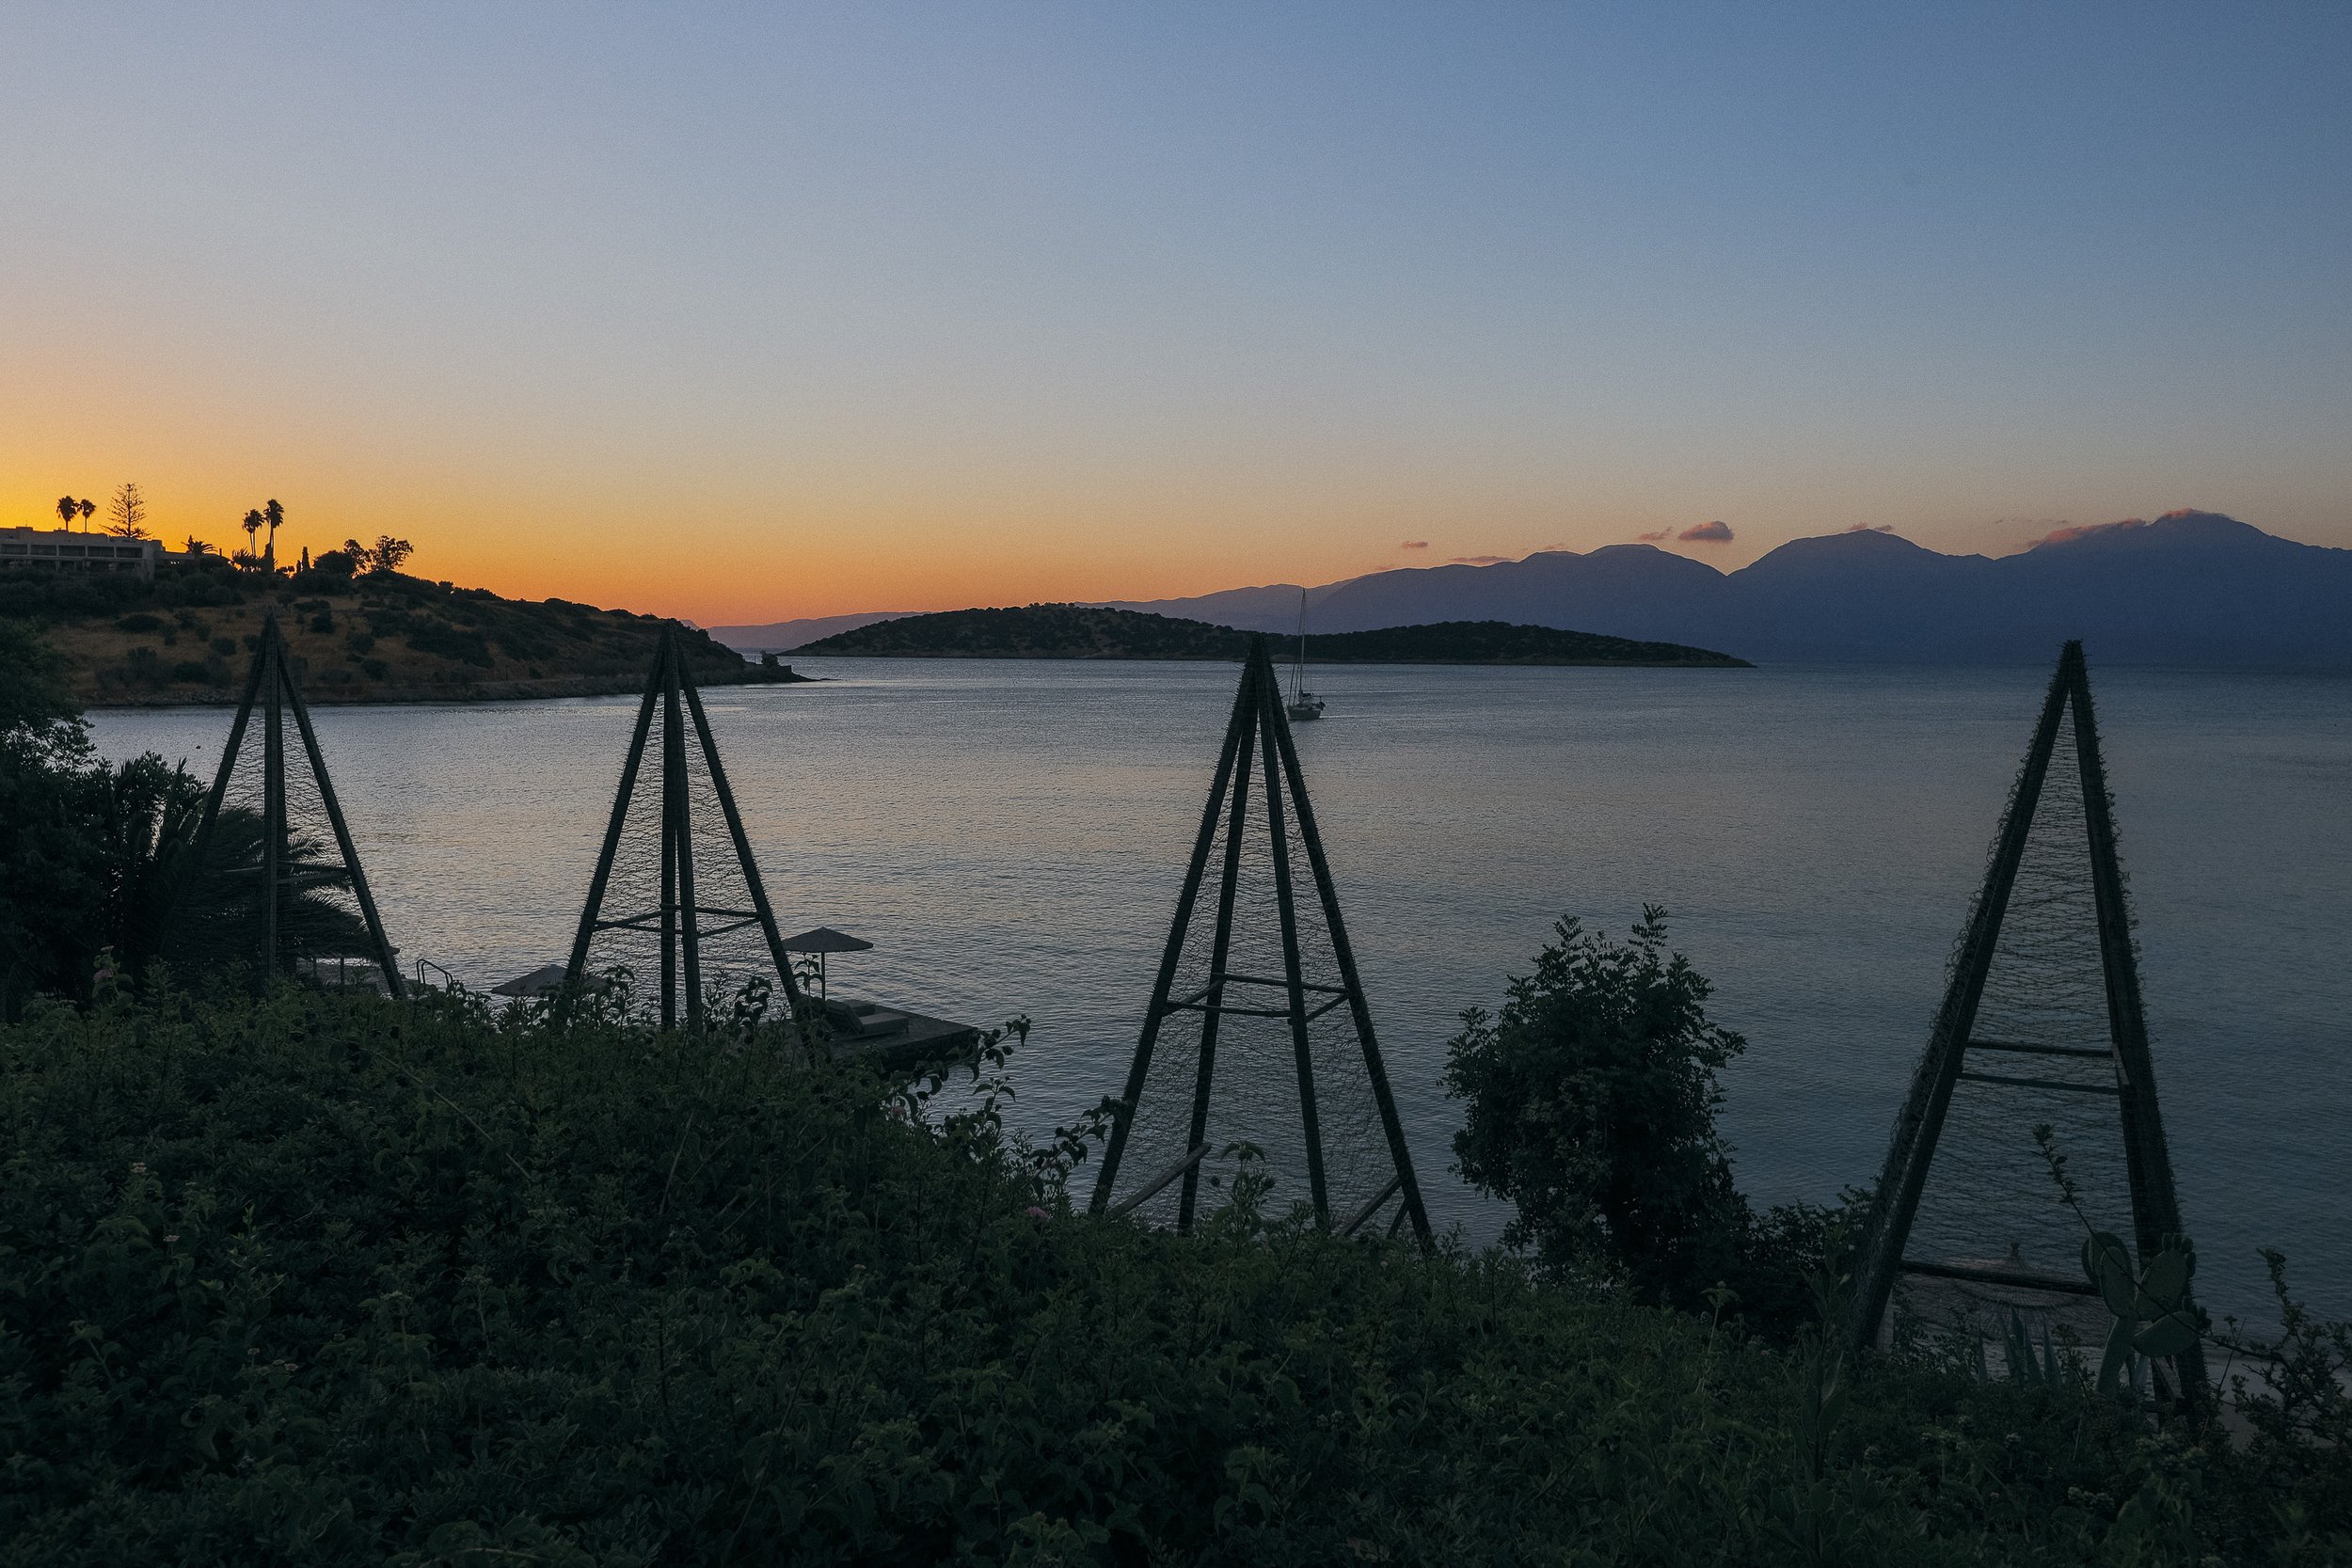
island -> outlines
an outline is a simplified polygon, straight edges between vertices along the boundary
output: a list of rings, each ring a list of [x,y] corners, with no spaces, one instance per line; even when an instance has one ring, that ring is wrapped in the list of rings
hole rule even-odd
[[[88,706],[221,704],[238,700],[264,617],[275,612],[310,701],[322,704],[465,701],[598,695],[641,689],[662,619],[559,600],[525,601],[390,571],[261,571],[209,555],[164,565],[151,576],[0,573],[0,616],[28,624],[57,657],[72,691]],[[698,630],[680,630],[696,681],[711,685],[799,681],[787,668],[755,666]]]
[[[1247,653],[1252,634],[1199,621],[1104,607],[1053,603],[999,609],[973,609],[898,618],[847,630],[801,646],[796,655],[891,657],[1024,658],[1236,661]],[[1438,664],[1750,668],[1750,662],[1726,654],[1671,642],[1646,641],[1497,621],[1465,621],[1308,636],[1306,657],[1315,664]],[[1278,647],[1295,647],[1295,640],[1277,639]]]

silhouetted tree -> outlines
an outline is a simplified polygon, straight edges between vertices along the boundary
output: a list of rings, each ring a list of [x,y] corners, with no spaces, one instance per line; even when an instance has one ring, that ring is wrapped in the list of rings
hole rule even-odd
[[[248,547],[246,553],[249,562],[258,563],[259,556],[256,547],[256,537],[263,523],[262,514],[257,509],[246,512],[241,525],[248,537]]]
[[[414,546],[410,542],[385,534],[379,536],[373,549],[369,552],[373,570],[388,574],[396,573],[413,553]]]
[[[284,519],[284,510],[277,499],[272,499],[265,503],[262,513],[264,522],[269,531],[270,538],[265,553],[265,558],[271,566],[275,567],[275,553],[274,546],[275,535]]]
[[[60,497],[56,503],[56,510],[65,526],[70,529],[73,520],[78,514],[79,504],[75,498],[69,495]]]
[[[84,532],[87,531],[88,520],[96,509],[96,503],[86,498],[77,501],[77,511],[84,523]]]
[[[141,539],[149,537],[144,522],[146,507],[136,483],[125,482],[117,492],[109,507],[110,518],[108,532],[127,538]]]

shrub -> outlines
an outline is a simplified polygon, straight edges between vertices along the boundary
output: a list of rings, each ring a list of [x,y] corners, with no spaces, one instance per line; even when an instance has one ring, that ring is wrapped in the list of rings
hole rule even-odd
[[[1650,906],[1624,943],[1564,920],[1527,976],[1512,978],[1500,1016],[1472,1009],[1448,1049],[1447,1089],[1466,1103],[1465,1124],[1454,1140],[1460,1173],[1479,1188],[1515,1202],[1505,1244],[1528,1250],[1551,1278],[1628,1291],[1636,1300],[1696,1310],[1722,1304],[1726,1288],[1754,1325],[1785,1335],[1807,1313],[1803,1277],[1828,1251],[1836,1216],[1806,1206],[1777,1209],[1759,1219],[1740,1192],[1714,1117],[1724,1098],[1716,1075],[1745,1045],[1705,1014],[1711,984],[1666,943],[1665,911]]]
[[[852,1067],[802,1067],[770,1031],[699,1040],[596,1020],[555,1031],[437,997],[412,1005],[281,990],[261,1003],[111,996],[86,1012],[50,1007],[0,1035],[0,1562],[1075,1562],[2079,1563],[2239,1556],[2277,1531],[2257,1475],[2099,1401],[1898,1369],[1805,1422],[1798,1364],[1699,1319],[1542,1289],[1514,1261],[1337,1242],[1251,1200],[1228,1206],[1187,1239],[1073,1214],[1063,1196],[1071,1149],[1028,1150],[982,1107],[950,1118]]]

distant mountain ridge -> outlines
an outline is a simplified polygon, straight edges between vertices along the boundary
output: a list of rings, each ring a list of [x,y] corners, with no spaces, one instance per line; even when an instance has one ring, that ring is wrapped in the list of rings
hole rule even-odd
[[[787,652],[836,633],[914,613],[911,611],[868,611],[820,617],[804,618],[757,625],[714,626],[706,629],[713,640],[748,656],[770,651]]]
[[[1752,660],[2038,664],[2068,638],[2081,638],[2098,662],[2237,667],[2352,668],[2352,551],[2291,542],[2219,514],[2180,510],[2153,519],[2063,530],[2017,556],[1942,555],[1887,532],[1867,531],[1795,540],[1730,573],[1642,544],[1538,553],[1514,562],[1395,569],[1308,590],[1312,627],[1333,633],[1445,621],[1502,621],[1728,650]],[[1300,587],[1269,585],[1171,600],[1114,602],[1117,607],[1271,632],[1295,626]]]

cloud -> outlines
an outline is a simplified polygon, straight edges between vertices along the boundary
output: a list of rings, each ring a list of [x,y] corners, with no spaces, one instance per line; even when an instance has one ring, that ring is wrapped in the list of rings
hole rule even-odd
[[[1693,543],[1728,543],[1734,538],[1733,530],[1722,520],[1713,520],[1685,529],[1676,536],[1679,542]]]
[[[1661,529],[1656,531],[1636,534],[1637,542],[1652,543],[1664,541],[1670,537],[1671,529]]]
[[[1400,545],[1400,549],[1406,551],[1417,551],[1429,549],[1428,541],[1406,540]]]
[[[1879,525],[1869,525],[1857,522],[1844,531],[1846,533],[1873,532],[1890,533],[1894,531],[1893,525],[1883,524]]]
[[[2065,526],[2055,529],[2033,542],[2028,548],[2065,544],[2108,532],[2142,529],[2150,526],[2147,520],[2133,518],[2104,524]]]
[[[1449,563],[1484,566],[1509,562],[1513,558],[1496,555],[1477,555],[1453,558]]]

